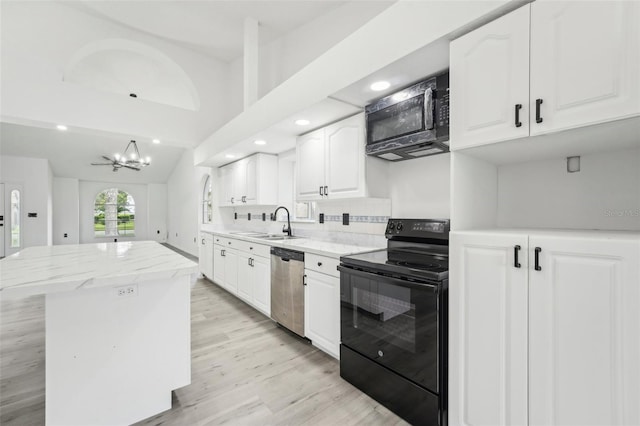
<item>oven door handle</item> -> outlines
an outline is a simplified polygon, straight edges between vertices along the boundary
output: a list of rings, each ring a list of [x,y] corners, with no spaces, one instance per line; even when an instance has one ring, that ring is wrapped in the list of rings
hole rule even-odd
[[[433,93],[433,89],[430,87],[425,90],[424,97],[424,118],[425,130],[430,130],[434,129],[434,116]]]
[[[350,274],[365,278],[378,280],[382,280],[393,283],[393,284],[398,286],[410,288],[423,289],[426,287],[431,288],[435,291],[438,287],[438,285],[434,283],[421,282],[417,282],[404,280],[397,278],[359,270],[353,269],[340,265],[336,268],[342,273]]]

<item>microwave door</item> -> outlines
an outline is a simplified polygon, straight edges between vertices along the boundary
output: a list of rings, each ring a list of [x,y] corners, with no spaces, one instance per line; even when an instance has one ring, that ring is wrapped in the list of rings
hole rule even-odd
[[[434,129],[434,111],[433,92],[432,88],[428,87],[424,94],[424,121],[425,127],[424,125],[425,130],[430,130]]]

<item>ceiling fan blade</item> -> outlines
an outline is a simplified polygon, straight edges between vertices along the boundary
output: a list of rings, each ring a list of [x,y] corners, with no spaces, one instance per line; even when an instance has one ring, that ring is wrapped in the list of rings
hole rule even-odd
[[[110,163],[91,163],[91,165],[107,165],[111,166],[114,164]]]
[[[108,157],[103,155],[102,158],[113,163],[114,162],[115,162],[114,160]]]
[[[140,168],[135,167],[126,165],[122,165],[122,167],[123,167],[137,171],[140,171]]]

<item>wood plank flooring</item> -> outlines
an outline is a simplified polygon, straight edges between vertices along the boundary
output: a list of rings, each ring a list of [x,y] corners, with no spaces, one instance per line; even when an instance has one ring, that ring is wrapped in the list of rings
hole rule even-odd
[[[174,392],[172,409],[139,423],[143,425],[215,425],[222,424],[245,425],[393,425],[407,423],[339,377],[339,362],[277,326],[274,322],[209,281],[199,279],[192,290],[192,384]],[[45,348],[44,343],[44,297],[37,296],[19,300],[3,301],[0,306],[0,425],[44,425]]]

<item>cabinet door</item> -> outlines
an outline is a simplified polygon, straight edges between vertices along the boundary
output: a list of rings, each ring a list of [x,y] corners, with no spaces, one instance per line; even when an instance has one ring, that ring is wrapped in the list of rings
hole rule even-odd
[[[225,259],[223,253],[224,247],[218,245],[214,245],[213,254],[213,281],[220,286],[225,287]]]
[[[243,199],[246,195],[247,187],[247,178],[246,174],[247,166],[247,160],[243,159],[233,164],[233,205],[243,204]]]
[[[467,233],[451,233],[450,247],[449,324],[449,402],[450,424],[455,425],[528,425],[527,405],[527,236],[516,234]],[[518,256],[520,267],[515,267],[515,246],[521,246]]]
[[[270,317],[271,299],[271,275],[270,258],[254,257],[252,262],[253,266],[251,269],[253,288],[252,303],[255,307],[266,315]]]
[[[213,236],[210,234],[204,234],[203,238],[204,242],[204,250],[202,262],[203,267],[202,272],[208,279],[213,279]]]
[[[325,130],[326,149],[325,184],[326,188],[325,195],[331,198],[351,197],[365,195],[364,180],[365,155],[364,150],[364,114],[359,114],[329,126]]]
[[[539,134],[637,115],[640,111],[640,3],[633,1],[601,1],[553,2],[534,2],[531,7],[531,135]],[[542,123],[535,123],[535,99],[542,99],[541,110]]]
[[[221,206],[228,206],[232,205],[232,199],[234,192],[234,179],[233,172],[234,174],[234,169],[232,165],[228,165],[221,168],[219,168],[220,183],[219,190],[219,202]]]
[[[297,162],[296,167],[297,171],[296,188],[298,199],[321,199],[320,188],[325,185],[325,154],[324,129],[320,129],[316,131],[300,137],[297,142],[296,155],[297,153]]]
[[[452,150],[522,137],[529,136],[529,16],[530,6],[526,5],[450,43],[450,98],[451,130],[450,145]],[[516,123],[516,105],[523,106],[519,110],[519,127]]]
[[[239,252],[237,256],[237,295],[249,303],[252,303],[252,274],[249,255]]]
[[[244,173],[245,187],[244,198],[243,202],[247,204],[257,204],[257,189],[258,187],[257,176],[258,158],[255,154],[254,156],[250,157],[245,160]],[[272,182],[266,182],[263,184],[270,185],[277,185],[277,179]]]
[[[331,276],[307,270],[306,272],[305,315],[305,337],[309,338],[315,346],[317,346],[334,357],[339,359],[340,328],[340,279]]]
[[[530,269],[529,308],[530,424],[589,425],[640,424],[640,315],[640,269],[640,241],[619,241],[599,238],[539,237],[532,236],[529,243],[532,256],[536,247],[540,247],[539,262],[540,270]]]
[[[205,271],[207,270],[207,267],[205,263],[206,261],[206,243],[205,234],[200,233],[200,243],[199,247],[198,256],[199,272],[204,275],[206,276],[207,275]]]
[[[225,249],[224,261],[225,265],[225,273],[224,277],[225,281],[224,287],[233,294],[238,294],[238,253],[234,250],[229,249]]]

